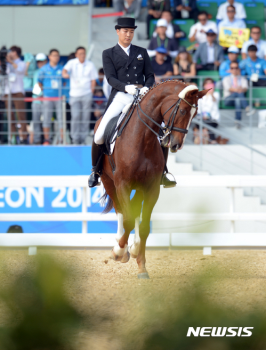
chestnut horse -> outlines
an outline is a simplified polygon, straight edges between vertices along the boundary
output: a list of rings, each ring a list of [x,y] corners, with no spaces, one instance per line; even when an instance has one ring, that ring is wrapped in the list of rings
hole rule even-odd
[[[102,180],[105,190],[109,197],[106,213],[113,207],[118,215],[118,230],[116,238],[117,242],[111,253],[113,260],[127,262],[130,257],[136,258],[139,269],[138,278],[149,278],[145,265],[145,253],[146,241],[150,231],[150,222],[152,211],[159,197],[161,177],[165,166],[164,156],[157,135],[159,131],[159,127],[163,121],[169,126],[164,131],[163,146],[170,148],[173,153],[182,148],[186,133],[193,118],[196,114],[198,100],[206,94],[207,90],[199,92],[197,87],[175,80],[171,80],[152,86],[141,99],[121,135],[116,141],[113,156],[116,168],[113,174],[107,155],[104,156],[103,165]],[[128,249],[129,234],[135,228],[134,244]],[[130,200],[131,190],[136,190],[134,197]],[[138,223],[142,209],[142,222]],[[95,127],[96,132],[99,123]]]

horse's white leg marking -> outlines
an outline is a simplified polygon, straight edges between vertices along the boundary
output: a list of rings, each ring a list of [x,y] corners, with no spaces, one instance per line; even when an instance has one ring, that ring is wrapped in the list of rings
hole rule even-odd
[[[126,252],[128,245],[124,245],[126,246],[124,248],[120,248],[119,244],[118,244],[120,239],[123,235],[124,234],[123,221],[123,214],[119,213],[118,212],[117,218],[118,222],[118,226],[116,238],[117,243],[114,247],[113,250],[116,255],[121,256]]]
[[[117,215],[118,225],[116,239],[116,240],[118,243],[121,237],[122,237],[124,232],[123,225],[123,214],[119,213]]]
[[[140,218],[138,216],[135,220],[135,229],[134,242],[132,246],[130,248],[130,254],[137,256],[139,251],[140,242],[139,229]]]

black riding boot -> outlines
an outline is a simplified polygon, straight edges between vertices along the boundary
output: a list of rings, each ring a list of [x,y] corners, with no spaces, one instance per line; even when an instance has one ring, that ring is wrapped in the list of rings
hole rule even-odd
[[[100,182],[98,182],[99,177],[101,176],[102,164],[102,160],[103,156],[102,149],[101,145],[97,145],[93,140],[92,147],[92,173],[89,178],[88,183],[89,187],[91,188],[96,186],[100,186]]]
[[[165,167],[161,180],[161,186],[162,184],[164,188],[168,188],[175,187],[176,185],[176,180],[172,181],[167,178],[168,168],[167,170],[167,165],[168,153],[169,149],[165,147],[162,147],[162,149],[165,161]]]

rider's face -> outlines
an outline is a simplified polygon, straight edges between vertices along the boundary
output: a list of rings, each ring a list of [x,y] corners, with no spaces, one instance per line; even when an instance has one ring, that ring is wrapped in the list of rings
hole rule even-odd
[[[119,43],[124,47],[128,47],[133,39],[134,35],[134,29],[132,28],[120,28],[122,29],[117,29],[116,31],[119,38]]]

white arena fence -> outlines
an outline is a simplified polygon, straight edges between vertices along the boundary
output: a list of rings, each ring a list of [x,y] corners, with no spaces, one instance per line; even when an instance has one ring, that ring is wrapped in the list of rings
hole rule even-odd
[[[176,221],[193,220],[201,221],[210,220],[231,222],[231,232],[221,233],[154,233],[150,234],[146,246],[153,247],[261,247],[266,247],[266,232],[262,233],[235,233],[234,226],[236,221],[251,221],[255,220],[266,221],[266,213],[247,212],[241,213],[235,211],[234,193],[235,188],[256,187],[266,187],[266,176],[241,176],[235,175],[229,176],[226,175],[222,176],[176,176],[177,183],[177,187],[184,188],[199,187],[204,188],[217,187],[229,188],[231,193],[229,212],[219,213],[153,213],[151,221],[161,221],[172,220]],[[72,234],[59,234],[47,233],[29,234],[25,233],[21,234],[0,234],[0,247],[34,247],[38,246],[49,247],[65,247],[72,248],[85,247],[89,248],[98,247],[112,247],[115,242],[115,234],[100,234],[87,233],[87,223],[90,221],[116,221],[116,213],[103,214],[87,212],[87,198],[89,189],[87,186],[88,176],[0,176],[0,189],[6,188],[31,187],[47,188],[56,187],[78,187],[82,188],[82,201],[81,212],[75,213],[1,213],[1,201],[4,193],[0,194],[0,221],[6,221],[15,223],[21,221],[82,221],[82,233]]]

